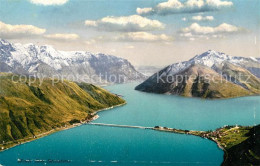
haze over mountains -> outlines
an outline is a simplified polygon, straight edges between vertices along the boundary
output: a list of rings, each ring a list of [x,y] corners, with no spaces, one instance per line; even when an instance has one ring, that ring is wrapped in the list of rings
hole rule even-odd
[[[260,92],[260,59],[254,58],[235,57],[211,50],[196,56],[188,61],[177,63],[170,65],[153,75],[141,84],[136,87],[136,90],[147,92],[175,94],[190,97],[217,98],[226,98],[259,94]]]
[[[138,66],[136,67],[137,71],[138,71],[146,76],[150,76],[154,74],[154,73],[158,71],[163,67],[155,66]]]
[[[19,74],[37,75],[39,77],[62,77],[69,80],[81,82],[86,82],[99,84],[112,82],[115,83],[121,83],[136,80],[143,79],[144,75],[135,70],[131,63],[125,59],[110,55],[106,55],[101,53],[95,54],[89,52],[79,51],[60,51],[56,50],[51,46],[46,45],[42,46],[38,46],[33,44],[27,44],[23,45],[19,43],[14,44],[0,38],[0,72],[9,72]]]

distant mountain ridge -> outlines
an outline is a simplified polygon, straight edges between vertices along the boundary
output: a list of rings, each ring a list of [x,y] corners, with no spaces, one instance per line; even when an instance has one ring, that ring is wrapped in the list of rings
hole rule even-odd
[[[42,46],[38,46],[33,44],[25,44],[23,45],[19,43],[13,44],[5,40],[0,39],[0,72],[10,72],[18,74],[25,74],[32,75],[37,74],[37,76],[44,77],[61,76],[67,79],[80,82],[101,83],[99,82],[107,83],[111,82],[116,83],[121,83],[145,78],[142,74],[135,70],[135,69],[131,63],[125,59],[110,55],[106,55],[101,53],[95,54],[89,52],[79,51],[60,51],[56,50],[51,46],[46,45]]]
[[[200,55],[198,55],[188,61],[177,63],[170,65],[156,73],[135,88],[137,90],[148,92],[160,93],[175,94],[190,97],[215,98],[226,98],[260,94],[260,63],[259,59],[254,58],[234,57],[218,52],[210,50]]]

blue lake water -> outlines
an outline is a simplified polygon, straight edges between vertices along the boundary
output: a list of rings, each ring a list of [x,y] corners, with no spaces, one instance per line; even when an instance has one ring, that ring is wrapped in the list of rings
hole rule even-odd
[[[102,166],[141,165],[178,165],[182,166],[191,165],[220,165],[223,159],[223,153],[214,142],[194,136],[184,135],[147,130],[84,125],[79,127],[55,133],[51,135],[32,142],[21,145],[0,153],[0,164],[5,166],[28,165],[67,165],[71,166],[92,165]],[[99,113],[100,117],[94,122],[130,125],[138,125],[150,127],[157,125],[183,129],[198,130],[212,130],[225,125],[233,125],[237,124],[244,125],[252,125],[260,123],[260,97],[245,97],[233,99],[221,100],[205,100],[194,98],[188,98],[173,96],[144,93],[133,90],[136,84],[132,83],[105,87],[112,92],[123,95],[128,103],[127,105]],[[57,164],[51,163],[17,163],[17,158],[24,159],[39,159],[46,160],[50,159],[63,160],[71,160],[71,163],[61,163]]]

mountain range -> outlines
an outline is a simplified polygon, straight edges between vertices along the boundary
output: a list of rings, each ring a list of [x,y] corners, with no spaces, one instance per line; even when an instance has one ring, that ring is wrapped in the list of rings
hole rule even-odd
[[[13,44],[3,39],[0,39],[0,72],[9,72],[17,74],[21,74],[32,75],[39,77],[57,77],[79,82],[86,82],[98,84],[115,83],[122,83],[137,80],[144,79],[144,75],[137,71],[130,62],[125,59],[110,55],[100,53],[94,54],[89,52],[81,51],[59,51],[48,45],[39,46],[34,44],[24,44],[17,43]]]
[[[190,97],[215,98],[226,98],[243,96],[260,94],[260,59],[251,57],[250,58],[230,56],[223,53],[212,50],[200,54],[187,61],[172,64],[154,74],[134,89],[146,92],[162,93],[180,95]]]

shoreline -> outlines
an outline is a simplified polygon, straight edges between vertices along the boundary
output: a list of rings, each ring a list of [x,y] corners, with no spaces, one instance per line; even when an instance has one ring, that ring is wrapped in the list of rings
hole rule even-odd
[[[78,127],[84,124],[95,120],[99,118],[99,117],[98,113],[103,111],[110,110],[114,108],[122,106],[128,103],[126,102],[124,102],[124,103],[113,106],[110,107],[97,110],[96,111],[92,113],[93,117],[84,121],[83,121],[79,123],[75,123],[70,125],[66,125],[66,127],[62,127],[53,129],[43,133],[41,133],[35,136],[31,137],[30,137],[23,139],[16,140],[17,143],[13,142],[8,143],[10,142],[4,143],[6,144],[10,144],[10,147],[6,147],[6,149],[4,145],[5,144],[0,144],[0,146],[4,146],[0,149],[0,153],[6,151],[10,149],[18,146],[21,145],[37,140],[44,137],[48,136],[57,132],[62,131],[68,130],[73,128]],[[22,141],[25,140],[27,141]],[[2,149],[3,148],[5,149]]]
[[[220,144],[220,142],[214,139],[209,137],[205,137],[198,134],[194,134],[196,133],[194,132],[198,133],[197,132],[201,134],[203,133],[207,133],[204,131],[196,131],[190,130],[189,132],[185,132],[185,130],[178,129],[174,130],[170,129],[163,129],[153,128],[153,130],[165,132],[170,132],[178,134],[182,134],[189,135],[197,136],[204,139],[207,139],[217,144],[218,148],[225,152],[226,151],[224,147]]]
[[[173,96],[178,97],[190,99],[206,100],[213,101],[221,100],[219,101],[223,100],[230,100],[239,98],[250,97],[260,97],[260,93],[248,95],[238,96],[229,97],[213,98],[207,98],[192,96],[188,96],[175,94],[167,93],[168,92],[164,93],[157,93],[149,91],[137,90],[137,91],[145,93],[148,93],[162,95]]]
[[[221,128],[219,128],[214,131],[202,131],[184,130],[171,128],[156,126],[152,129],[154,130],[162,132],[169,132],[173,133],[180,134],[190,135],[197,136],[203,139],[207,139],[217,144],[218,148],[224,152],[223,156],[223,160],[221,164],[221,166],[226,164],[227,160],[228,159],[230,154],[228,153],[228,149],[225,148],[227,144],[225,143],[227,142],[222,142],[217,139],[221,137],[222,137],[220,132],[219,131],[226,128],[228,126],[225,126]],[[239,129],[239,127],[230,126],[233,127],[230,129]]]
[[[158,131],[165,132],[169,132],[179,134],[191,135],[199,137],[203,139],[207,139],[215,143],[216,145],[217,143],[218,148],[222,150],[224,153],[223,157],[223,161],[221,165],[226,161],[228,155],[226,150],[225,149],[221,144],[220,142],[210,137],[200,135],[203,134],[208,133],[204,131],[195,131],[191,130],[187,131],[179,129],[175,129],[167,128],[168,129],[160,128],[155,128],[154,126],[153,130]]]
[[[94,114],[96,114],[103,111],[110,110],[114,108],[116,108],[127,104],[126,100],[124,103],[113,106],[106,108],[101,109],[94,112]]]

